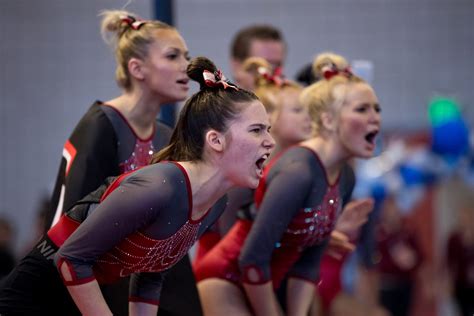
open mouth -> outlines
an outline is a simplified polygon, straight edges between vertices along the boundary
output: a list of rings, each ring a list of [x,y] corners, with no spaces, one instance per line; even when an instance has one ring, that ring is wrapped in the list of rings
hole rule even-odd
[[[265,161],[268,159],[269,155],[268,153],[263,155],[262,155],[255,163],[260,174],[262,172],[264,165]]]
[[[185,79],[180,79],[176,81],[179,85],[180,84],[187,85],[189,81],[189,79],[187,78],[183,78]]]
[[[375,140],[378,133],[378,130],[371,132],[367,134],[366,133],[365,140],[372,145],[376,144],[375,143]]]

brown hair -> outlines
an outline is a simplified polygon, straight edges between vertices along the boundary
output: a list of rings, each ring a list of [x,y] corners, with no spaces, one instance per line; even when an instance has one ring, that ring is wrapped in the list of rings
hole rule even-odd
[[[236,117],[243,109],[242,104],[253,101],[258,99],[255,94],[240,88],[229,87],[225,88],[222,86],[211,87],[207,85],[204,79],[203,72],[206,70],[212,73],[216,73],[217,69],[213,62],[205,57],[196,57],[190,61],[187,69],[187,73],[190,78],[200,84],[200,90],[189,98],[182,109],[176,126],[171,137],[169,145],[156,154],[150,163],[156,163],[163,160],[184,161],[197,161],[202,160],[205,141],[204,136],[207,131],[211,129],[221,132],[227,131],[229,121]]]
[[[263,40],[280,41],[284,43],[283,37],[280,31],[276,28],[270,25],[261,24],[263,25],[252,25],[244,28],[239,31],[234,37],[231,44],[231,55],[235,60],[243,61],[249,57],[250,51],[250,47],[253,40]]]

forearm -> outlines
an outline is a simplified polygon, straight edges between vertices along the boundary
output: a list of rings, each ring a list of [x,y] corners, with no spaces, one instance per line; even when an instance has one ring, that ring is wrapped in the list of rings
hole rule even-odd
[[[84,316],[105,315],[103,316],[113,315],[106,303],[100,290],[98,283],[95,280],[84,284],[67,286],[67,288],[76,305]]]
[[[245,291],[248,298],[250,302],[255,316],[283,316],[283,313],[274,293],[271,281],[266,283],[261,285],[256,285],[244,284]]]
[[[156,315],[158,311],[158,307],[157,305],[140,302],[129,302],[129,315],[132,316],[148,316],[146,315],[152,316],[156,316]]]
[[[289,278],[288,282],[287,291],[287,316],[304,316],[308,315],[309,310],[312,303],[315,297],[315,284],[306,280],[294,278]]]

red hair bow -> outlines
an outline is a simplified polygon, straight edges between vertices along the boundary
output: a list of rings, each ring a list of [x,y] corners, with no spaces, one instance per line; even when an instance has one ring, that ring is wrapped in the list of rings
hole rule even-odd
[[[327,80],[328,80],[337,75],[343,75],[347,77],[348,78],[352,76],[353,74],[350,68],[348,67],[345,68],[341,70],[338,69],[336,65],[332,64],[324,66],[322,68],[323,77]]]
[[[238,90],[237,86],[236,86],[228,81],[224,75],[222,74],[221,70],[218,70],[213,73],[207,70],[204,70],[203,73],[204,81],[207,87],[223,87],[223,89],[227,89],[229,87]]]
[[[270,73],[268,69],[264,67],[259,67],[257,71],[263,78],[270,82],[272,82],[277,86],[279,87],[287,83],[287,81],[284,77],[282,69],[282,67],[278,67],[272,72],[274,73]]]
[[[121,18],[122,22],[124,22],[128,24],[131,28],[135,30],[139,30],[141,26],[142,26],[148,21],[142,20],[138,20],[134,17],[132,16],[124,16]]]

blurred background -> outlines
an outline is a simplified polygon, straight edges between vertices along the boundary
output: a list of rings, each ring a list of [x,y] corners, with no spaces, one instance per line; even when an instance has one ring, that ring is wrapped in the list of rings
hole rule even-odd
[[[403,181],[395,184],[379,164],[370,165],[369,170],[379,171],[376,176],[360,170],[363,186],[361,195],[371,194],[376,186],[408,203],[401,205],[404,215],[409,215],[419,231],[431,273],[438,273],[449,233],[455,225],[456,210],[466,205],[473,192],[471,173],[471,146],[456,153],[457,157],[446,159],[444,149],[434,150],[433,139],[437,121],[429,114],[430,103],[440,97],[453,101],[466,128],[460,135],[472,143],[470,128],[474,123],[474,88],[474,0],[267,0],[137,0],[133,1],[99,0],[68,1],[60,0],[0,0],[0,216],[11,224],[11,244],[17,256],[23,254],[32,242],[42,209],[52,191],[64,143],[79,119],[95,99],[107,100],[120,93],[114,82],[115,65],[110,48],[100,38],[98,12],[104,9],[119,9],[123,7],[146,18],[157,17],[171,9],[171,18],[187,43],[191,56],[205,55],[215,61],[225,74],[230,74],[229,45],[234,34],[242,27],[255,23],[270,23],[281,30],[288,45],[285,72],[291,79],[321,51],[334,51],[351,60],[354,68],[364,72],[373,85],[382,105],[383,132],[379,153],[383,153],[395,140],[402,142],[407,150],[393,149],[399,155],[391,170],[399,173],[398,165],[407,165],[416,171],[431,172],[436,180],[428,181],[399,176]],[[412,315],[453,315],[448,306],[438,304],[433,296],[424,301],[425,310]],[[450,136],[443,144],[458,137],[457,131],[442,130],[440,134]],[[412,148],[423,149],[429,154],[415,159]],[[414,182],[424,192],[415,194],[411,186]],[[431,162],[436,170],[424,170]]]

